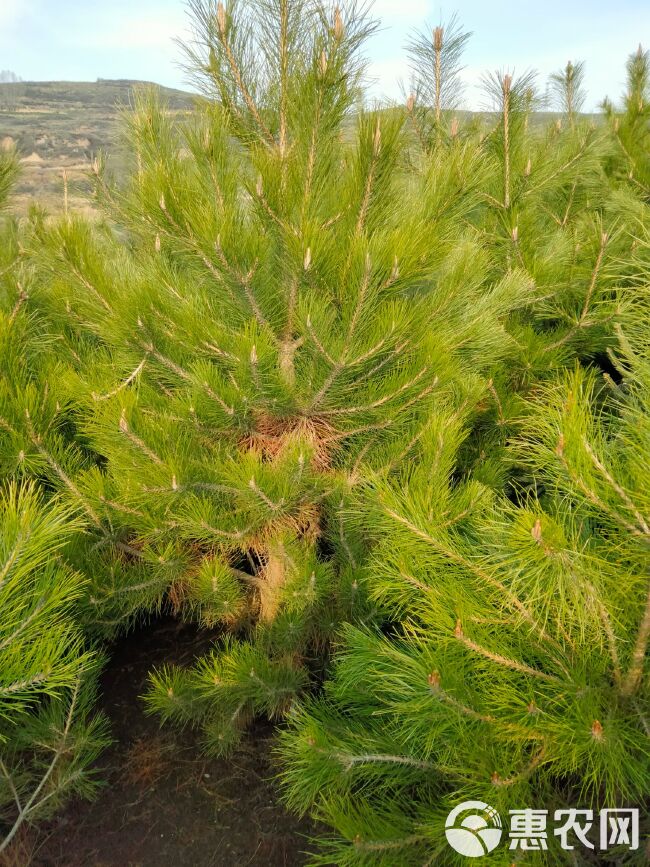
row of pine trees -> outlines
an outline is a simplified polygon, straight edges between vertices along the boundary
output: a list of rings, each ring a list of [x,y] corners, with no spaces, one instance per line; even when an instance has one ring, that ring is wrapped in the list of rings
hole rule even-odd
[[[412,77],[403,105],[370,107],[364,95],[363,45],[377,26],[355,4],[327,7],[314,0],[190,0],[195,39],[186,48],[188,69],[203,95],[185,116],[171,114],[154,91],[142,91],[124,118],[132,164],[127,183],[115,184],[99,159],[93,166],[100,221],[47,216],[36,206],[24,222],[4,218],[0,235],[0,816],[6,830],[0,853],[24,826],[50,814],[70,795],[91,796],[102,779],[95,763],[111,734],[93,704],[108,641],[163,611],[217,633],[212,650],[191,667],[152,670],[145,705],[162,720],[199,727],[206,751],[222,755],[235,748],[251,719],[260,715],[283,721],[277,754],[287,803],[327,825],[316,863],[378,867],[459,863],[445,842],[444,817],[459,801],[481,798],[505,814],[513,807],[644,806],[650,796],[650,485],[650,56],[640,48],[628,60],[628,93],[596,118],[583,115],[583,66],[571,63],[550,81],[560,111],[542,115],[534,76],[499,73],[484,78],[491,111],[477,116],[454,110],[467,35],[456,22],[414,35],[408,47]],[[18,168],[14,154],[0,155],[0,197],[5,203]],[[549,840],[550,851],[530,854],[525,863],[580,863]],[[613,863],[645,863],[643,849],[613,855]],[[512,863],[507,847],[492,863]]]

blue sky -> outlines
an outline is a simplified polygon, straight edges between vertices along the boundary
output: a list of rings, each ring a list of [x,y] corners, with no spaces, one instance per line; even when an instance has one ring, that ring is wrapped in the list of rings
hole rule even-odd
[[[397,81],[406,75],[403,44],[410,30],[426,22],[435,24],[456,12],[465,29],[474,32],[465,56],[466,106],[478,107],[482,101],[477,84],[483,71],[500,67],[522,71],[533,67],[540,72],[540,82],[569,59],[586,61],[587,109],[593,109],[605,95],[617,98],[623,86],[625,59],[640,42],[650,48],[650,0],[590,0],[538,0],[535,4],[510,0],[460,0],[445,6],[431,0],[375,0],[374,12],[384,26],[367,48],[375,93],[396,97],[399,92]],[[183,73],[178,69],[179,50],[172,40],[186,30],[187,18],[182,0],[0,0],[0,69],[11,69],[26,80],[119,78],[137,78],[183,87]]]

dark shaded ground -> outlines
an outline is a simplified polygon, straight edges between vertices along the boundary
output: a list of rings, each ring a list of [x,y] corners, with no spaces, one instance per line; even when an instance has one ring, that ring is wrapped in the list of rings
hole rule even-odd
[[[263,867],[291,867],[304,864],[313,826],[286,813],[280,804],[270,752],[273,742],[271,726],[255,723],[242,746],[230,760],[205,758],[193,732],[159,728],[158,718],[145,716],[139,696],[145,691],[148,670],[164,661],[186,664],[207,645],[205,636],[196,636],[192,628],[168,620],[131,635],[117,645],[103,677],[101,705],[111,719],[115,745],[101,758],[107,785],[94,803],[73,803],[44,829],[33,863],[39,867],[154,867]]]

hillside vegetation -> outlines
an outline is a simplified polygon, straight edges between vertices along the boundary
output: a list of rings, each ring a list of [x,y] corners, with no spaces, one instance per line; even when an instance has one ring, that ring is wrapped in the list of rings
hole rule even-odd
[[[132,104],[134,90],[148,83],[129,80],[100,80],[96,82],[21,82],[0,84],[0,147],[5,150],[16,145],[20,156],[22,169],[13,204],[16,211],[24,215],[33,201],[38,201],[49,210],[61,211],[64,204],[64,172],[67,173],[69,193],[68,206],[76,211],[88,213],[94,209],[88,199],[90,188],[87,175],[91,161],[100,151],[106,153],[110,169],[121,177],[125,168],[125,153],[120,133],[121,109]],[[179,113],[191,109],[193,99],[190,94],[153,85],[159,90],[172,112]]]

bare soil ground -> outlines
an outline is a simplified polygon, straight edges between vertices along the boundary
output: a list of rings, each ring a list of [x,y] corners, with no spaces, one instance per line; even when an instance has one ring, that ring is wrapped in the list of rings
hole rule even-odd
[[[147,672],[164,661],[187,664],[206,647],[206,637],[170,619],[161,621],[118,642],[103,676],[101,706],[110,718],[115,743],[99,762],[107,783],[94,803],[74,802],[47,825],[18,841],[11,863],[17,867],[153,867],[292,867],[305,864],[315,826],[284,811],[273,776],[278,771],[272,759],[273,729],[265,722],[254,724],[241,747],[229,760],[205,758],[194,732],[160,728],[157,718],[145,715],[140,697],[146,688]]]

